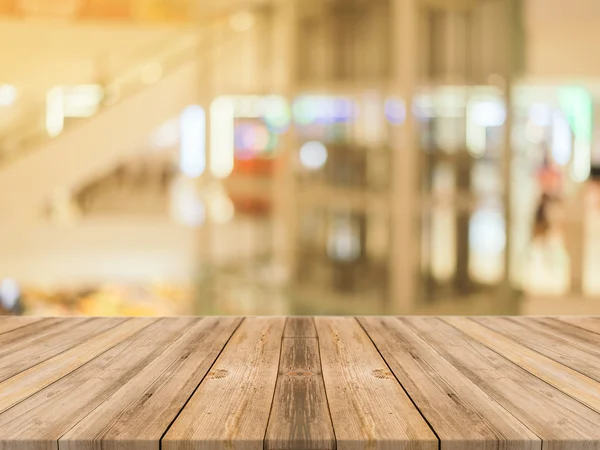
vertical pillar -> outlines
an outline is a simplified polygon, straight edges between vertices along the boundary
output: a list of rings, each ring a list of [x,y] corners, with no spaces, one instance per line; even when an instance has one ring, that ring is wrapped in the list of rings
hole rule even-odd
[[[410,111],[410,107],[417,83],[418,56],[417,51],[417,28],[419,11],[417,0],[392,0],[392,49],[393,47],[392,65],[393,86],[406,102],[408,111],[405,124],[393,130],[391,159],[390,228],[389,303],[388,312],[402,314],[411,312],[416,304],[420,245],[417,210],[419,200],[418,193],[418,173],[419,159],[416,129],[416,125]]]
[[[284,134],[280,136],[279,153],[275,160],[275,171],[272,185],[273,251],[274,261],[278,268],[283,268],[289,279],[295,273],[296,265],[296,227],[297,217],[293,160],[294,150],[297,143],[292,122],[289,130]],[[274,23],[272,39],[272,57],[271,61],[272,87],[277,92],[284,96],[291,105],[296,92],[297,28],[297,0],[280,0],[275,2]]]
[[[211,122],[210,111],[210,105],[214,96],[214,65],[215,27],[210,19],[213,14],[210,8],[206,5],[199,5],[195,11],[197,18],[198,27],[202,30],[200,34],[201,41],[196,56],[200,65],[198,84],[199,84],[197,103],[205,110],[205,157],[205,170],[201,177],[197,180],[196,189],[200,189],[211,181],[212,176],[210,170],[210,126]],[[196,285],[194,313],[201,314],[214,313],[216,305],[213,296],[209,294],[211,290],[208,271],[214,262],[212,256],[212,227],[205,204],[205,220],[198,230],[197,239],[197,245],[195,283],[201,283]]]
[[[585,255],[584,240],[586,235],[585,222],[586,217],[584,205],[584,198],[585,190],[579,185],[566,205],[565,211],[566,219],[564,229],[565,246],[570,260],[570,285],[569,294],[576,298],[581,297],[583,292],[584,253]]]
[[[512,184],[512,162],[513,158],[512,143],[513,99],[513,87],[514,75],[520,68],[519,51],[523,47],[520,18],[521,0],[509,0],[505,2],[504,13],[504,31],[503,42],[504,56],[502,60],[504,64],[502,76],[506,108],[506,118],[504,126],[504,138],[502,162],[503,200],[505,223],[505,232],[504,275],[500,292],[502,298],[498,299],[503,303],[512,302],[515,298],[511,283],[511,251],[513,251],[512,223],[513,219]]]

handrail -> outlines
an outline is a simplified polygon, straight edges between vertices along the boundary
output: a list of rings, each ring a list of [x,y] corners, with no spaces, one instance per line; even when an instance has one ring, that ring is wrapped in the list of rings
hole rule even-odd
[[[161,78],[174,72],[194,56],[198,57],[202,56],[200,50],[207,51],[215,50],[214,46],[202,48],[204,41],[204,35],[199,32],[187,35],[174,44],[170,39],[163,48],[150,57],[137,62],[131,67],[103,86],[105,91],[118,92],[119,99],[116,103],[108,104],[104,101],[94,116],[102,111],[119,103],[147,86],[142,80],[142,73],[150,63],[160,63],[162,71]],[[37,125],[40,121],[41,113],[34,121],[28,122],[26,126],[18,128],[25,131],[16,139],[11,135],[3,141],[13,141],[10,145],[4,148],[0,147],[0,167],[9,163],[21,155],[32,151],[43,143],[55,139],[49,136],[44,129],[40,130]],[[197,26],[202,26],[202,30],[211,33],[210,26],[227,20],[237,9],[233,8],[220,11],[216,14],[198,21]],[[71,127],[74,123],[66,121],[62,133]],[[219,46],[226,45],[230,41],[218,42]],[[259,10],[261,6],[255,6],[252,10]],[[0,145],[4,142],[0,139]]]
[[[94,115],[120,102],[148,86],[142,79],[142,75],[149,64],[160,64],[161,78],[174,72],[198,53],[202,40],[198,34],[187,36],[179,41],[174,46],[172,41],[169,42],[152,57],[137,62],[128,69],[103,86],[105,93],[109,92],[118,93],[118,101],[109,104],[103,101]],[[47,134],[45,130],[39,128],[42,122],[43,112],[38,115],[34,115],[34,119],[6,134],[6,138],[2,139],[3,146],[0,150],[0,167],[33,150],[44,142],[54,139]],[[72,126],[73,122],[66,121],[63,132]]]

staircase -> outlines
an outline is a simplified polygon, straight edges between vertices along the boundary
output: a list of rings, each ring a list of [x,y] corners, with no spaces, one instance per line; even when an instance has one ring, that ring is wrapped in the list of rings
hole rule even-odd
[[[152,64],[160,63],[164,75],[153,84],[142,84],[142,74],[148,63],[138,65],[106,85],[106,91],[119,92],[121,98],[113,104],[103,106],[94,116],[71,124],[67,122],[64,131],[55,138],[50,138],[45,134],[39,134],[22,139],[16,150],[0,159],[0,225],[27,223],[36,218],[49,195],[57,189],[77,189],[82,183],[107,171],[121,160],[137,150],[154,130],[169,119],[177,115],[190,104],[197,103],[200,96],[200,63],[197,57],[200,44],[197,36],[192,40],[173,44],[152,58]]]

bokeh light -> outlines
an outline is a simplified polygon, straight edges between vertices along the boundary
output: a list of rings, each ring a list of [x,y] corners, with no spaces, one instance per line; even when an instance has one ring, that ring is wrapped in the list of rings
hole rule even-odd
[[[328,152],[326,147],[321,142],[315,141],[311,141],[304,143],[300,149],[299,155],[301,164],[306,168],[310,170],[318,170],[324,166],[328,157]]]

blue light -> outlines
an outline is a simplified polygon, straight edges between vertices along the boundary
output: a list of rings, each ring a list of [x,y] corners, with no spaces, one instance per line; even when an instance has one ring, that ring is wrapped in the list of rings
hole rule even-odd
[[[384,110],[386,118],[391,125],[398,126],[403,124],[406,118],[406,106],[404,100],[397,98],[391,97],[393,98],[389,98],[385,101]]]

